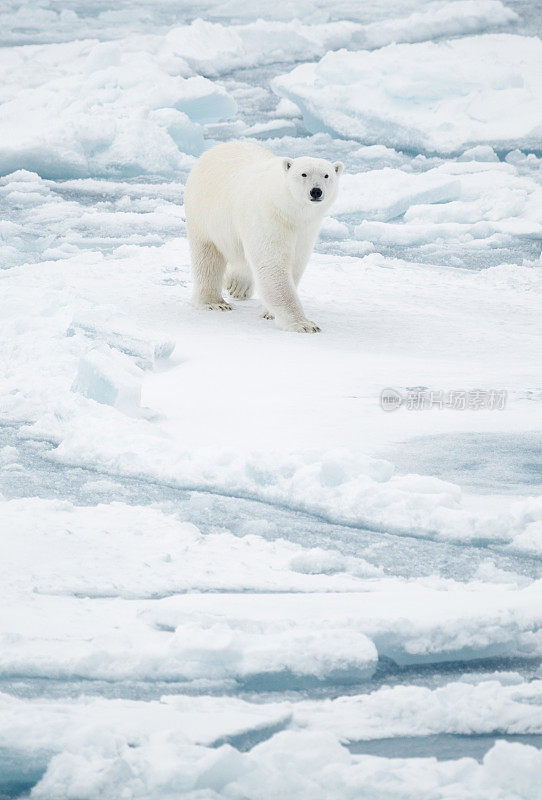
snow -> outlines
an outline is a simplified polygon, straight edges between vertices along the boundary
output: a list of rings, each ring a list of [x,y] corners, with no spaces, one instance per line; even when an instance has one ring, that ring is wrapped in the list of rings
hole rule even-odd
[[[467,151],[457,162],[442,163],[428,170],[413,174],[403,169],[387,167],[345,177],[345,192],[334,210],[335,215],[347,218],[349,214],[362,215],[363,221],[353,227],[353,238],[390,245],[433,246],[437,240],[459,246],[476,241],[478,247],[491,249],[504,244],[514,235],[531,238],[538,241],[542,235],[540,211],[541,189],[537,177],[529,174],[521,175],[517,169],[510,170],[509,164],[493,160],[486,151],[474,157]]]
[[[539,3],[451,1],[247,3],[237,0],[38,3],[9,0],[1,8],[0,92],[0,520],[0,796],[52,800],[231,800],[245,798],[414,800],[538,800],[542,765],[542,505],[540,497],[540,343],[542,206]],[[299,291],[308,313],[323,329],[316,337],[288,335],[261,318],[257,297],[220,316],[193,310],[183,197],[186,175],[202,149],[231,138],[247,138],[286,156],[310,155],[346,162],[346,172]],[[383,411],[379,399],[386,388],[404,398],[395,412]],[[432,408],[415,408],[418,395],[433,398]],[[483,402],[491,392],[503,397],[495,409]]]
[[[400,760],[351,755],[339,742],[347,729],[351,734],[404,731],[411,735],[423,726],[407,728],[408,720],[417,717],[421,703],[427,704],[423,717],[435,720],[427,729],[482,730],[490,724],[492,707],[475,717],[468,700],[497,703],[511,715],[507,729],[525,727],[540,730],[540,717],[535,724],[540,690],[539,681],[529,690],[526,684],[507,686],[488,680],[475,689],[464,684],[451,684],[433,692],[409,687],[380,690],[373,695],[316,702],[251,703],[233,698],[204,697],[193,699],[171,696],[149,703],[85,698],[76,702],[17,700],[1,694],[2,717],[0,740],[4,745],[17,740],[20,753],[42,774],[50,758],[50,766],[31,796],[94,797],[99,788],[105,797],[114,797],[121,779],[133,796],[164,797],[176,792],[187,793],[210,784],[220,797],[248,797],[259,780],[262,787],[283,780],[285,791],[307,792],[330,783],[327,791],[349,792],[361,778],[374,783],[374,792],[386,792],[385,773],[406,786],[410,785],[409,768],[443,798],[452,781],[460,781],[463,797],[510,797],[507,791],[518,788],[518,769],[522,769],[519,798],[536,798],[532,785],[541,756],[535,748],[498,742],[479,765],[472,759],[438,762],[432,759]],[[269,738],[246,753],[239,753],[226,742],[263,732]],[[442,712],[462,721],[458,723],[437,722]],[[406,717],[394,724],[385,713],[397,714],[401,708]],[[271,786],[263,796],[273,797]],[[372,711],[377,717],[366,718]]]
[[[426,11],[416,12],[403,19],[390,19],[385,22],[381,21],[367,25],[359,43],[363,49],[376,49],[395,42],[415,42],[444,37],[472,33],[492,27],[506,25],[518,19],[516,12],[500,3],[484,0],[475,3],[470,0],[458,0],[458,2],[440,4],[436,3],[430,4]]]
[[[387,759],[350,755],[330,733],[284,731],[245,755],[226,745],[216,751],[185,745],[172,735],[158,734],[142,747],[96,745],[78,753],[67,752],[53,758],[48,772],[31,794],[37,798],[116,798],[122,790],[128,796],[172,798],[183,794],[187,797],[240,798],[255,796],[270,800],[282,794],[286,796],[326,798],[338,795],[347,799],[359,797],[359,785],[376,797],[386,797],[397,786],[424,792],[427,797],[446,798],[460,786],[464,800],[507,800],[515,795],[526,800],[536,800],[541,757],[537,748],[501,742],[496,744],[480,766],[472,759],[437,763],[432,759]]]
[[[227,600],[211,595],[168,598],[155,608],[154,624],[175,628],[182,621],[201,614],[210,625],[212,620],[219,626],[227,608],[228,627],[235,631],[245,629],[249,624],[290,629],[319,626],[319,636],[327,636],[328,620],[333,619],[334,629],[350,630],[352,652],[335,653],[335,661],[326,669],[346,672],[354,668],[363,669],[364,660],[369,660],[365,651],[356,656],[356,640],[360,635],[369,637],[375,645],[379,655],[394,659],[398,664],[424,664],[490,656],[496,653],[506,654],[537,655],[542,644],[536,629],[540,622],[539,612],[531,609],[540,596],[541,586],[536,583],[523,589],[500,584],[491,584],[487,586],[443,584],[432,586],[430,581],[422,585],[383,580],[367,587],[366,594],[355,599],[346,594],[298,596],[279,594],[271,597],[254,595],[248,605],[245,598],[231,597]],[[308,673],[323,676],[327,673],[322,670]],[[307,662],[312,664],[312,655],[307,651]]]
[[[40,752],[90,744],[98,729],[102,728],[119,737],[143,740],[165,728],[192,744],[215,745],[271,729],[289,728],[295,730],[311,729],[335,734],[342,742],[396,735],[412,736],[445,731],[456,733],[493,732],[497,723],[504,734],[519,731],[540,732],[542,724],[540,716],[540,680],[527,685],[517,677],[510,685],[491,679],[474,686],[462,682],[450,683],[433,691],[424,687],[385,687],[369,695],[346,696],[333,700],[254,703],[232,697],[215,697],[208,695],[192,698],[166,694],[157,701],[109,700],[88,697],[73,701],[15,699],[6,694],[0,695],[2,718],[0,737],[3,748],[15,740],[27,758],[39,757]]]
[[[404,664],[487,657],[495,654],[540,655],[540,582],[523,582],[505,574],[499,582],[478,580],[468,584],[438,578],[414,581],[387,577],[364,558],[345,557],[328,549],[306,548],[278,539],[268,542],[253,533],[239,538],[226,531],[203,535],[197,528],[157,509],[114,503],[90,507],[39,499],[3,501],[2,582],[5,589],[0,634],[11,645],[1,652],[1,675],[114,680],[245,681],[261,675],[279,675],[286,686],[293,677],[352,680],[374,673],[377,654]]]
[[[181,7],[170,0],[161,0],[160,5],[165,24],[161,24],[152,3],[139,2],[135,7],[101,4],[99,11],[81,3],[77,9],[67,9],[54,0],[41,0],[39,9],[31,9],[12,0],[4,5],[0,17],[6,41],[10,43],[61,41],[86,38],[115,39],[122,37],[126,29],[139,33],[147,33],[150,20],[159,31],[178,30],[176,23],[179,18],[193,21],[180,29],[192,29],[192,36],[186,39],[187,56],[205,57],[201,50],[202,46],[215,55],[214,63],[206,57],[207,64],[219,69],[239,50],[268,31],[282,34],[273,44],[287,60],[293,60],[292,53],[296,45],[315,46],[327,37],[330,45],[337,36],[336,31],[344,31],[347,38],[353,30],[357,35],[356,43],[364,47],[379,47],[392,41],[412,41],[446,35],[454,35],[503,26],[517,20],[516,13],[497,0],[446,2],[434,2],[406,0],[396,3],[390,19],[362,25],[364,20],[374,18],[376,9],[371,7],[368,13],[350,0],[336,4],[333,9],[323,0],[316,2],[301,1],[296,3],[296,30],[285,25],[292,22],[292,6],[285,2],[278,3],[270,10],[265,4],[256,2],[248,6],[238,0],[227,2],[183,3]],[[202,15],[207,19],[226,20],[226,24],[205,25]],[[253,55],[250,63],[261,64],[268,56],[261,52],[257,60]],[[427,7],[423,12],[418,10],[420,5]],[[309,24],[302,27],[301,18]],[[314,36],[310,29],[313,25],[316,31]]]
[[[434,7],[383,28],[346,21],[306,25],[297,20],[270,22],[262,19],[244,25],[228,26],[199,19],[159,35],[134,34],[116,42],[118,31],[112,33],[112,42],[83,37],[65,43],[4,48],[0,56],[0,69],[4,76],[0,133],[0,175],[22,168],[38,172],[43,177],[59,178],[114,175],[166,174],[188,168],[191,156],[200,154],[204,147],[202,123],[217,122],[236,113],[236,103],[222,87],[205,79],[236,68],[319,57],[340,47],[379,46],[385,41],[414,41],[436,35],[467,32],[510,23],[517,16],[496,0],[479,3],[468,0]],[[37,25],[78,24],[78,15],[73,11],[41,11],[42,16],[26,15],[22,6],[14,14],[6,13],[6,28],[31,30]],[[108,25],[115,21],[109,12]]]
[[[361,579],[378,575],[380,571],[361,558],[345,557],[335,551],[303,548],[281,539],[269,543],[260,536],[249,534],[240,538],[226,532],[204,535],[196,527],[158,509],[116,503],[92,507],[76,506],[67,502],[34,498],[31,502],[18,499],[0,503],[7,530],[2,543],[6,583],[10,583],[12,574],[27,575],[26,591],[48,594],[88,597],[154,598],[187,591],[241,591],[248,588],[257,591],[308,591],[361,590],[366,583]],[[74,572],[73,561],[85,567]]]
[[[430,4],[427,10],[383,23],[365,25],[349,21],[338,21],[307,25],[297,19],[273,22],[262,19],[243,25],[225,25],[197,19],[191,25],[173,29],[166,35],[165,48],[168,57],[181,58],[193,69],[207,76],[213,76],[240,67],[253,67],[268,63],[305,61],[323,56],[327,51],[341,48],[354,49],[373,49],[397,41],[415,42],[438,36],[469,33],[509,24],[517,19],[516,13],[496,0],[475,1],[461,0],[453,3]]]
[[[541,139],[541,81],[542,45],[538,37],[527,37],[510,34],[486,34],[440,42],[389,45],[374,52],[331,51],[317,63],[299,65],[291,73],[274,79],[273,86],[277,92],[296,103],[302,111],[305,123],[310,132],[325,131],[369,144],[383,143],[388,146],[433,153],[455,153],[477,144],[486,143],[502,148],[518,143],[525,147],[539,147]],[[502,108],[514,108],[514,114],[502,114]]]
[[[356,741],[387,737],[422,736],[445,732],[457,734],[530,732],[539,733],[542,729],[542,713],[540,702],[541,682],[525,683],[518,676],[509,686],[492,678],[473,685],[463,682],[452,682],[436,689],[418,686],[384,687],[368,695],[345,696],[332,700],[299,702],[295,708],[294,720],[300,727],[310,727],[333,732],[343,741]]]
[[[0,133],[0,174],[5,174],[20,168],[39,172],[42,177],[64,178],[97,175],[163,173],[180,169],[190,163],[189,155],[198,155],[204,148],[202,123],[215,121],[235,113],[235,103],[226,92],[201,76],[184,77],[151,51],[142,51],[140,41],[127,39],[123,45],[86,40],[56,45],[4,48],[0,54],[0,69],[4,76]]]
[[[436,169],[413,175],[398,169],[384,168],[384,169],[344,176],[341,195],[332,212],[338,215],[357,213],[368,219],[376,219],[388,221],[402,215],[413,206],[417,207],[422,204],[447,203],[458,200],[461,195],[461,183],[456,177],[444,175],[442,170]]]
[[[79,257],[49,262],[46,275],[42,264],[11,270],[4,302],[4,320],[43,317],[57,348],[52,352],[47,338],[28,337],[6,379],[8,387],[20,390],[5,399],[12,418],[32,420],[23,433],[59,441],[53,456],[56,462],[91,465],[108,472],[257,498],[318,514],[337,522],[455,541],[473,540],[522,546],[520,537],[535,523],[539,500],[509,498],[506,509],[471,509],[458,486],[434,477],[394,474],[393,461],[378,456],[375,450],[403,436],[407,425],[415,436],[433,430],[438,413],[438,431],[535,429],[538,411],[523,393],[537,381],[539,272],[535,267],[501,266],[480,272],[460,271],[387,259],[375,253],[362,259],[317,256],[312,266],[312,300],[307,287],[307,303],[328,328],[324,344],[272,337],[273,330],[259,321],[256,300],[238,308],[222,325],[221,339],[217,342],[213,320],[188,308],[188,273],[182,283],[162,283],[182,263],[187,272],[188,254],[185,239],[157,248],[126,249],[107,257],[89,258],[84,278],[78,273]],[[147,424],[84,401],[66,391],[89,352],[88,338],[64,335],[73,316],[70,306],[80,299],[83,280],[85,301],[101,305],[103,282],[109,281],[109,304],[127,310],[125,284],[132,285],[134,326],[147,327],[150,307],[169,338],[186,343],[190,330],[190,358],[171,356],[165,368],[143,373],[141,403],[156,420]],[[515,392],[504,411],[448,410],[417,413],[403,409],[390,416],[382,413],[377,398],[394,374],[397,389],[423,384],[438,389],[487,386]],[[352,315],[346,328],[339,323],[339,310],[353,291],[364,297],[364,306]],[[49,361],[49,383],[35,388],[32,365],[39,358]],[[271,363],[282,361],[281,371],[263,397],[257,389]],[[323,305],[329,271],[339,262],[333,283],[337,307]],[[321,373],[323,353],[328,360],[329,389],[313,394]],[[288,454],[273,450],[276,423],[290,443]],[[359,373],[358,341],[365,341],[364,351],[370,382]],[[352,424],[363,448],[354,453],[350,446]],[[421,333],[417,316],[420,306],[429,308]],[[315,452],[313,430],[318,423],[320,449]],[[215,381],[221,381],[220,404],[215,403]],[[100,371],[90,371],[94,390]],[[298,410],[293,406],[289,391],[301,402]],[[246,412],[257,402],[261,406],[257,414]],[[491,359],[495,348],[499,348],[500,361]],[[255,365],[259,358],[262,370],[258,379]],[[471,321],[476,318],[475,344]],[[402,365],[406,352],[413,359]],[[112,385],[122,374],[114,371]],[[253,333],[246,339],[245,324]]]

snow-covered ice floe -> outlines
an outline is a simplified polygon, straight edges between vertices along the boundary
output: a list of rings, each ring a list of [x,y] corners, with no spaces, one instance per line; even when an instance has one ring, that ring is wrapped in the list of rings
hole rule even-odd
[[[360,782],[381,798],[395,785],[402,785],[407,798],[422,779],[430,797],[445,798],[453,787],[460,787],[461,797],[492,800],[514,797],[535,800],[541,753],[533,747],[498,742],[479,765],[474,759],[438,762],[434,759],[387,759],[351,754],[343,744],[349,740],[400,733],[412,737],[427,731],[493,731],[495,705],[502,713],[499,732],[540,731],[540,681],[528,684],[520,680],[510,685],[488,680],[477,687],[455,682],[433,691],[415,687],[384,688],[370,695],[346,697],[333,701],[270,702],[252,703],[235,698],[166,696],[154,702],[84,698],[77,701],[23,700],[0,694],[0,746],[12,750],[12,759],[26,760],[38,782],[32,797],[117,797],[121,787],[131,795],[148,798],[201,795],[207,789],[217,798],[275,797],[278,791],[301,797],[313,790],[316,797],[356,797]],[[247,742],[249,752],[240,752],[231,745]]]
[[[196,19],[189,25],[173,26],[164,34],[125,35],[122,39],[110,11],[103,16],[101,29],[110,28],[107,41],[95,41],[96,30],[87,30],[74,41],[3,48],[0,58],[0,70],[4,76],[0,128],[0,174],[20,168],[38,171],[42,177],[66,178],[75,176],[165,174],[186,169],[204,147],[203,125],[234,115],[237,107],[235,101],[221,86],[206,79],[234,69],[318,58],[337,48],[379,47],[391,41],[415,41],[436,36],[478,31],[512,22],[517,15],[497,0],[440,4],[381,27],[344,20],[317,24],[259,20],[240,25],[227,25]],[[74,12],[41,11],[42,15],[25,14],[23,6],[14,14],[4,10],[4,25],[28,33],[37,28],[30,40],[41,41],[41,26],[60,26],[58,37],[62,40],[62,29],[82,22]],[[100,28],[99,19],[90,14],[89,26]],[[128,19],[128,31],[139,20]]]
[[[448,35],[472,33],[492,27],[505,26],[517,19],[516,13],[496,0],[477,2],[470,0],[459,0],[459,2],[431,4],[426,10],[384,23],[366,24],[344,20],[323,22],[319,24],[306,24],[298,19],[272,22],[262,19],[242,25],[227,25],[196,20],[191,25],[171,29],[165,40],[165,51],[187,62],[189,66],[207,76],[218,75],[236,68],[260,66],[266,64],[304,61],[323,56],[327,52],[341,47],[354,50],[378,48],[396,41],[412,42]]]
[[[291,73],[275,78],[273,85],[277,92],[295,102],[302,111],[305,124],[311,132],[324,131],[370,144],[374,143],[432,153],[457,153],[467,147],[481,143],[488,143],[501,148],[520,146],[540,149],[542,138],[542,43],[538,37],[526,37],[509,34],[487,34],[439,42],[390,45],[374,52],[330,52],[317,63],[299,65]]]
[[[474,502],[455,484],[432,476],[396,473],[392,460],[379,456],[381,448],[405,436],[433,432],[437,413],[441,431],[502,430],[504,420],[516,430],[531,430],[537,426],[536,407],[526,394],[536,386],[540,271],[534,266],[503,265],[478,272],[460,271],[390,260],[376,254],[359,259],[318,256],[311,267],[313,300],[329,329],[322,344],[270,340],[268,328],[260,328],[255,304],[240,308],[224,323],[229,336],[217,339],[212,320],[180,305],[189,301],[189,285],[164,283],[179,264],[188,265],[187,245],[183,241],[160,248],[120,249],[115,255],[89,259],[84,277],[79,272],[80,257],[49,262],[46,275],[38,264],[12,270],[4,302],[6,332],[22,314],[45,327],[49,336],[21,340],[20,355],[7,378],[5,408],[13,418],[30,420],[22,434],[58,442],[51,458],[58,463],[89,466],[118,475],[129,475],[176,486],[250,497],[324,516],[334,522],[449,541],[485,543],[540,553],[540,499],[511,496],[497,506],[491,500]],[[71,304],[81,297],[80,281],[84,286],[86,326],[123,349],[122,357],[137,370],[133,341],[126,331],[115,339],[103,319],[101,286],[108,281],[111,308],[125,307],[126,284],[134,291],[132,331],[147,330],[149,302],[158,310],[162,334],[137,334],[143,341],[183,341],[183,360],[169,359],[166,369],[140,371],[141,404],[155,416],[153,424],[132,418],[91,401],[105,401],[100,376],[110,375],[110,399],[120,388],[121,373],[114,368],[114,352],[93,351],[87,333],[65,336],[74,319]],[[392,376],[401,391],[422,382],[436,389],[483,385],[509,388],[508,407],[501,411],[435,409],[419,414],[403,409],[386,416],[378,405],[379,393]],[[354,292],[364,303],[352,312],[346,329],[339,321],[340,310]],[[49,381],[36,388],[33,369],[36,357],[48,361]],[[259,380],[266,381],[270,362],[281,366],[265,396],[254,392]],[[313,395],[324,362],[335,389]],[[290,442],[289,454],[274,448],[276,423]],[[81,368],[89,401],[69,390]],[[334,271],[334,302],[328,300],[329,271]],[[428,308],[420,335],[419,308]],[[292,390],[300,403],[299,412],[292,408]],[[314,446],[314,429],[319,429],[319,447]],[[251,338],[245,338],[244,325],[250,325]],[[406,349],[416,360],[404,362]],[[222,384],[218,403],[215,382]],[[359,447],[352,449],[352,429]],[[246,399],[239,408],[239,391]]]
[[[2,542],[2,582],[5,589],[0,633],[7,645],[0,654],[0,675],[38,678],[122,680],[235,681],[241,683],[272,678],[279,686],[308,680],[350,682],[367,679],[374,673],[378,655],[402,664],[422,664],[498,656],[536,656],[542,654],[541,581],[530,583],[473,581],[465,583],[435,578],[414,581],[388,577],[361,557],[343,557],[335,551],[301,547],[282,540],[267,541],[256,535],[234,536],[227,531],[202,535],[197,528],[159,510],[117,503],[90,508],[36,498],[1,503],[6,532]]]
[[[272,800],[278,796],[358,799],[360,787],[381,799],[399,791],[405,799],[419,795],[421,785],[427,797],[444,798],[456,795],[467,800],[509,800],[513,797],[537,800],[542,755],[537,748],[499,741],[479,763],[472,758],[438,762],[434,759],[389,759],[351,754],[332,731],[295,729],[281,730],[286,717],[264,706],[249,710],[246,706],[227,705],[213,698],[212,702],[185,711],[182,703],[147,704],[145,709],[124,701],[88,702],[75,707],[8,700],[3,704],[3,732],[17,734],[22,746],[16,755],[27,754],[37,776],[43,775],[31,793],[33,798],[65,797],[115,800],[120,794],[152,800],[171,800],[175,797],[240,799],[250,797]],[[273,732],[273,724],[279,731],[245,753],[225,743],[211,748],[193,742],[194,737],[225,731],[233,736],[242,728],[248,733]],[[53,747],[46,731],[56,731]],[[31,735],[27,727],[31,720],[34,729]]]
[[[267,62],[297,60],[311,55],[326,47],[330,49],[351,44],[365,48],[381,47],[394,41],[416,41],[442,36],[465,34],[507,25],[518,20],[518,14],[498,0],[459,0],[455,2],[404,2],[396,9],[400,13],[374,23],[360,21],[372,17],[354,2],[336,3],[333,8],[335,21],[331,21],[329,3],[325,0],[296,2],[294,12],[298,18],[293,20],[291,3],[281,2],[270,8],[259,2],[248,5],[241,1],[224,3],[219,0],[179,4],[166,0],[161,3],[165,18],[171,21],[172,38],[183,45],[180,55],[187,61],[219,71],[238,66],[257,66]],[[89,38],[120,39],[128,32],[148,33],[149,12],[140,3],[129,8],[105,8],[97,13],[88,13],[88,9],[71,10],[60,8],[53,2],[43,3],[38,10],[12,1],[5,3],[0,13],[0,19],[6,40],[16,44],[29,40],[35,43]],[[194,20],[188,25],[177,25],[179,16]],[[265,44],[269,46],[264,53],[260,48]]]
[[[358,3],[354,0],[277,2],[146,0],[31,4],[8,0],[0,7],[0,269],[0,796],[50,800],[306,800],[421,800],[539,800],[542,768],[542,506],[540,498],[540,351],[542,204],[540,14],[537,5],[490,1]],[[258,299],[236,304],[233,314],[216,316],[193,310],[183,197],[186,175],[199,153],[215,141],[242,137],[290,158],[305,154],[346,162],[342,186],[301,286],[303,301],[323,332],[314,338],[284,334],[260,318]],[[392,414],[380,407],[385,388],[405,399]],[[436,398],[432,409],[408,405],[420,391]],[[457,391],[469,400],[455,409],[438,400]],[[482,407],[489,391],[503,398],[498,408]]]
[[[462,186],[457,176],[448,174],[442,169],[436,168],[425,172],[412,174],[399,169],[393,169],[388,167],[381,170],[375,170],[365,173],[346,174],[343,179],[341,195],[333,209],[333,215],[360,214],[365,218],[386,221],[399,217],[414,206],[438,203],[447,204],[460,199]]]
[[[43,177],[63,178],[118,174],[128,176],[150,173],[165,173],[181,169],[191,163],[190,156],[202,152],[204,144],[202,123],[217,121],[236,112],[236,104],[225,90],[201,76],[194,76],[161,59],[151,46],[145,51],[139,41],[126,39],[121,44],[113,42],[77,41],[64,44],[1,49],[0,70],[4,77],[0,131],[0,174],[23,168],[37,171]]]

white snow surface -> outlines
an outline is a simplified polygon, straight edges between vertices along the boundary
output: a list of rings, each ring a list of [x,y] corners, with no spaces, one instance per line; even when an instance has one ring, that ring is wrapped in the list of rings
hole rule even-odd
[[[542,500],[540,496],[542,151],[540,6],[485,0],[368,2],[307,0],[269,5],[235,0],[31,3],[9,0],[0,8],[0,584],[0,796],[50,800],[337,800],[538,800],[542,762]],[[215,142],[236,138],[258,141],[282,156],[312,155],[346,162],[346,173],[300,288],[303,305],[323,330],[316,336],[288,335],[261,318],[257,296],[226,314],[203,313],[190,307],[191,282],[183,203],[184,182],[196,156]],[[405,402],[391,413],[379,401],[384,389],[399,391]],[[434,398],[432,408],[415,409],[418,392]],[[492,391],[505,399],[496,409],[483,406]],[[465,400],[449,408],[450,391]]]

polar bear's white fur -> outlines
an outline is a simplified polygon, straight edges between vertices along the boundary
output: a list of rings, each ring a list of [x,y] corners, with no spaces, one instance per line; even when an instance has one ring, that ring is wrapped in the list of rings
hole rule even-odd
[[[278,157],[261,147],[249,143],[233,142],[219,145],[202,154],[190,174],[186,185],[185,208],[194,282],[193,303],[200,308],[230,310],[232,306],[222,298],[224,284],[231,296],[242,300],[251,296],[254,284],[265,306],[264,317],[275,318],[277,326],[285,331],[318,332],[318,326],[306,318],[297,293],[297,287],[314,246],[323,217],[336,197],[339,177],[343,169],[342,163],[307,157],[293,159]]]

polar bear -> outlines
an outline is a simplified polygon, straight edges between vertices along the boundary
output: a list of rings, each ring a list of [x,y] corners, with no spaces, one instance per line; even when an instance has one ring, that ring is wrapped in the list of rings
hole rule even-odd
[[[239,142],[218,144],[201,156],[188,177],[185,194],[185,208],[193,276],[193,303],[197,308],[231,310],[232,306],[224,299],[222,292],[224,284],[232,298],[243,300],[251,296],[254,284],[265,307],[263,317],[274,319],[279,329],[298,332],[316,332],[321,329],[306,317],[297,293],[297,287],[313,249],[323,217],[335,199],[343,164],[310,157],[282,158],[255,144]]]

